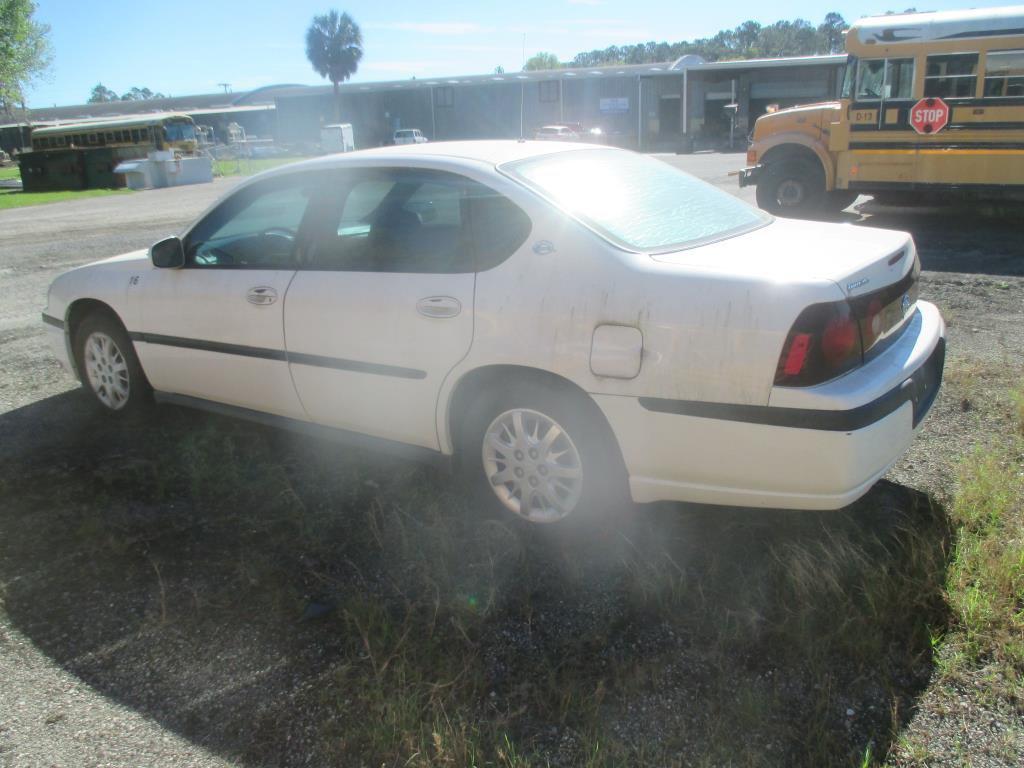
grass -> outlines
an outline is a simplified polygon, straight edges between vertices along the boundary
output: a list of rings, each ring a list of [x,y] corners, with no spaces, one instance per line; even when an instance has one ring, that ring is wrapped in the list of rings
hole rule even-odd
[[[0,189],[0,210],[4,209],[38,205],[69,200],[73,200],[113,195],[128,194],[132,190],[124,189],[96,189],[43,192],[25,192],[18,190],[8,190]]]
[[[100,671],[82,668],[76,640],[65,650],[26,630],[47,652],[114,697],[131,697],[152,658],[175,670],[156,684],[158,701],[215,700],[217,687],[202,663],[214,646],[232,669],[229,691],[241,686],[259,657],[297,659],[279,684],[232,696],[219,749],[265,764],[300,749],[315,764],[411,766],[862,765],[866,754],[884,754],[893,722],[902,723],[930,668],[931,628],[948,624],[942,594],[948,541],[943,512],[924,497],[884,483],[865,504],[830,515],[658,507],[612,527],[561,534],[522,528],[470,506],[451,479],[421,468],[377,460],[229,421],[165,409],[143,432],[130,428],[101,437],[108,455],[92,455],[58,487],[20,472],[1,489],[7,499],[38,498],[7,538],[19,544],[0,553],[43,576],[37,593],[22,579],[4,599],[8,612],[33,626],[59,625],[64,639],[80,625],[114,654]],[[188,721],[183,713],[147,712],[158,720]],[[125,635],[124,615],[146,617]],[[197,724],[189,736],[212,738]]]
[[[1000,688],[993,693],[1024,705],[1024,562],[1024,392],[1023,387],[1011,396],[1011,426],[1009,438],[997,445],[978,450],[964,461],[960,474],[959,491],[951,510],[951,521],[956,528],[958,545],[950,566],[947,591],[955,622],[947,643],[952,661],[947,670],[953,673],[985,667],[996,673]]]
[[[4,167],[0,167],[0,180],[20,179],[20,167],[16,164]]]
[[[307,159],[306,157],[279,157],[277,158],[263,158],[249,159],[245,158],[229,159],[215,159],[213,167],[214,176],[249,176],[273,168]]]
[[[1006,411],[1007,439],[964,460],[958,492],[947,511],[923,495],[885,482],[850,509],[824,514],[658,506],[611,526],[560,533],[523,528],[481,512],[442,474],[229,421],[171,409],[159,409],[142,428],[102,424],[81,431],[103,449],[82,451],[73,430],[59,440],[64,452],[0,472],[0,492],[17,514],[0,518],[0,603],[21,632],[90,685],[240,762],[285,764],[300,754],[312,764],[440,766],[875,766],[897,750],[908,764],[931,762],[931,747],[904,735],[908,719],[927,687],[967,680],[987,700],[1018,707],[1024,656],[1024,449],[1017,433],[1024,423],[1015,401]]]

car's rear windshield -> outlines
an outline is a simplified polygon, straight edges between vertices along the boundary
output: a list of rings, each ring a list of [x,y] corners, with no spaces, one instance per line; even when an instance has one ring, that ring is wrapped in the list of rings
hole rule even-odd
[[[759,227],[771,221],[770,217],[727,193],[699,180],[663,161],[631,152],[612,149],[590,149],[549,154],[512,162],[499,169],[534,189],[610,241],[629,250],[660,252],[682,249],[725,238]]]

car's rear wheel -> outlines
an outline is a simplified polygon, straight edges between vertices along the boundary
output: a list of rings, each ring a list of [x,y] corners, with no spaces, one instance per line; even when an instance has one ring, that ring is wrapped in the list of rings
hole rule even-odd
[[[465,419],[460,443],[462,468],[478,500],[529,523],[546,524],[601,519],[630,507],[626,474],[612,434],[593,403],[586,403],[580,395],[539,385],[521,385],[501,393],[484,393],[473,403]]]
[[[757,182],[755,194],[758,206],[771,213],[784,216],[805,216],[817,211],[824,204],[825,188],[825,180],[823,171],[819,164],[803,159],[784,159],[770,163],[766,166]]]
[[[85,318],[76,329],[74,340],[76,359],[84,386],[92,395],[101,408],[110,413],[120,414],[135,411],[149,400],[150,388],[139,363],[132,344],[120,323],[105,314],[92,314]]]

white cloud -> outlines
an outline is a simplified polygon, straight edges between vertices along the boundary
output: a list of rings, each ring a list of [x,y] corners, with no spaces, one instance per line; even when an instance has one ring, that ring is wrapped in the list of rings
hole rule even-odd
[[[392,23],[366,24],[367,28],[373,29],[417,32],[421,34],[455,36],[460,35],[477,34],[490,31],[478,24],[470,22],[396,22]]]

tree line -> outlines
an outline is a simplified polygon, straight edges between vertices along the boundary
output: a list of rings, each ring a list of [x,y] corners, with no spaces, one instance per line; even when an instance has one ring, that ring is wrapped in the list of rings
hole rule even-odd
[[[102,103],[122,101],[138,101],[167,98],[163,93],[151,91],[148,87],[141,88],[133,87],[120,96],[114,91],[106,87],[102,83],[98,83],[92,90],[87,103]]]
[[[673,43],[652,41],[644,43],[620,45],[578,53],[571,61],[560,63],[555,55],[550,53],[539,53],[527,61],[524,70],[551,69],[561,67],[589,67],[669,62],[686,55],[697,55],[708,61],[838,53],[843,50],[845,32],[849,26],[839,13],[829,12],[818,26],[800,18],[790,21],[782,20],[766,25],[750,20],[732,29],[723,30],[711,37]]]

